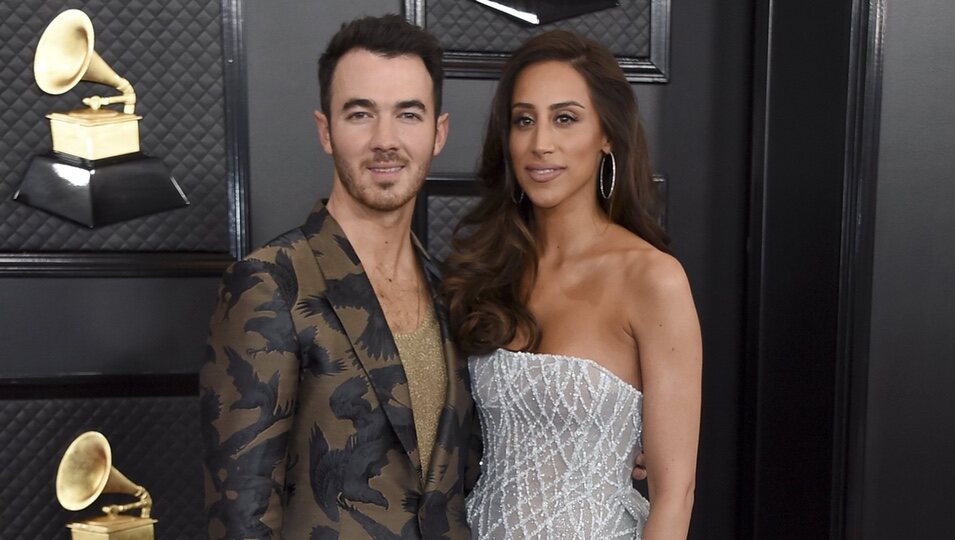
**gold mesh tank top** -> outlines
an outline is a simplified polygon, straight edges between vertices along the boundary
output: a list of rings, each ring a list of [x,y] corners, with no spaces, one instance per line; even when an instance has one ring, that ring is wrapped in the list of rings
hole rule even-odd
[[[394,334],[394,339],[407,377],[416,432],[423,479],[426,478],[437,430],[438,421],[446,399],[447,377],[447,367],[442,344],[439,325],[434,313],[432,304],[428,302],[424,317],[419,327],[410,333]]]

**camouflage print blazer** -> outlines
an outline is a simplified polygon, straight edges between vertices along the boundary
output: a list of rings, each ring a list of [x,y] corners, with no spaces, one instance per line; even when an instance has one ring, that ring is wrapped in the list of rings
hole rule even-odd
[[[421,246],[415,242],[438,312],[448,371],[447,401],[441,415],[429,471],[423,481],[407,382],[390,329],[357,255],[337,223],[319,203],[305,225],[282,236],[230,267],[222,278],[217,309],[213,317],[206,361],[200,372],[202,429],[205,447],[206,486],[211,538],[409,539],[468,538],[463,497],[477,476],[478,438],[466,367],[450,340],[444,306],[435,293],[438,275]]]

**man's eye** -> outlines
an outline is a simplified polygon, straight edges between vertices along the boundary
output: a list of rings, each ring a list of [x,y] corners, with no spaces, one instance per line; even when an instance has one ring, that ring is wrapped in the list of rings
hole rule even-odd
[[[400,114],[400,118],[403,120],[419,121],[422,120],[422,116],[418,113],[412,112],[404,112]]]
[[[349,114],[345,117],[349,120],[360,120],[370,118],[370,114],[364,111],[355,111]]]

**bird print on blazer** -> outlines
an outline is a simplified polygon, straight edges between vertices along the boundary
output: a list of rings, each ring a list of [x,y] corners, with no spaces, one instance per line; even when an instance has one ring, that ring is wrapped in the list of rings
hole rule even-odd
[[[448,373],[447,399],[440,418],[430,468],[422,476],[407,379],[387,322],[357,255],[333,217],[319,204],[303,226],[283,235],[229,268],[223,277],[211,328],[206,360],[200,372],[202,435],[206,449],[205,464],[210,536],[214,538],[405,539],[468,538],[463,496],[477,478],[480,444],[466,367],[450,340],[445,308],[436,293],[439,272],[418,243],[414,242],[431,291],[439,321]]]

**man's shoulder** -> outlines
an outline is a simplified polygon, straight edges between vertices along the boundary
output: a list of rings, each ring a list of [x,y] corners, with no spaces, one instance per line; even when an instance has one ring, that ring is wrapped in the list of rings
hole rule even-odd
[[[300,252],[310,251],[307,240],[301,229],[297,227],[286,232],[261,245],[240,259],[231,264],[227,270],[226,275],[238,272],[245,273],[265,272],[270,273],[281,273],[294,272],[292,261]]]
[[[301,227],[296,227],[274,238],[255,249],[245,257],[245,259],[264,260],[274,260],[280,253],[306,249],[310,249],[308,245],[307,239]]]
[[[249,261],[263,261],[272,262],[283,253],[287,255],[293,252],[311,252],[308,238],[320,233],[328,216],[328,212],[321,201],[317,201],[304,223],[289,230],[277,236],[253,250],[238,262]]]

